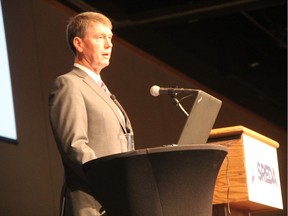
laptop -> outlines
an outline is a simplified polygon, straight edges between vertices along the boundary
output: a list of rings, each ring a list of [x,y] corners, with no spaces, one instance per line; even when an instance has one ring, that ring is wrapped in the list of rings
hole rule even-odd
[[[192,94],[193,102],[190,113],[187,119],[178,141],[178,145],[202,144],[206,144],[209,137],[210,132],[215,122],[222,104],[222,101],[200,90],[196,90]]]

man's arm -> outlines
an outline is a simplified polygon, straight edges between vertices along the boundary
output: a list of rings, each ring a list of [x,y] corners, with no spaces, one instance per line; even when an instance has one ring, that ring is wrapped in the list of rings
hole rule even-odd
[[[70,79],[64,76],[61,76],[55,81],[53,90],[51,91],[49,99],[49,105],[50,111],[49,115],[52,128],[59,150],[62,156],[62,159],[71,161],[73,163],[77,163],[81,165],[88,161],[96,158],[95,152],[88,146],[87,121],[88,121],[87,117],[85,104],[81,93],[78,86]]]

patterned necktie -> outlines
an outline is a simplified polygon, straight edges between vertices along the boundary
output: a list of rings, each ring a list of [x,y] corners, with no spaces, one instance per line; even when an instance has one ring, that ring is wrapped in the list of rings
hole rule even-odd
[[[112,94],[111,93],[108,88],[102,80],[100,79],[98,82],[98,83],[103,90],[111,97],[112,97]],[[122,120],[123,120],[124,125],[126,121],[125,114],[127,113],[123,114],[123,110],[125,112],[121,106],[118,102],[118,105],[116,102],[116,106],[118,110]],[[112,98],[112,99],[114,102],[116,101]],[[116,99],[114,95],[113,96],[115,99]],[[120,107],[118,106],[120,105]]]
[[[102,80],[99,80],[98,84],[99,84],[102,89],[108,94],[111,95],[111,94],[108,88]]]

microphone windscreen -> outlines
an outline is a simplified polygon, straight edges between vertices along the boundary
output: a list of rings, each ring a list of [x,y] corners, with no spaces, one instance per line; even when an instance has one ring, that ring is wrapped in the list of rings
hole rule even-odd
[[[153,96],[159,96],[160,92],[159,94],[160,87],[156,85],[155,85],[151,87],[150,90],[150,94]]]

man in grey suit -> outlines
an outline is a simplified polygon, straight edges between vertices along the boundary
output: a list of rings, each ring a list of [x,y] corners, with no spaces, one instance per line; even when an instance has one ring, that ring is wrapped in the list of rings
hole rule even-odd
[[[58,77],[55,81],[49,97],[50,121],[52,129],[62,160],[65,172],[65,183],[63,189],[63,195],[64,201],[61,210],[63,215],[90,215],[104,215],[106,211],[102,209],[101,205],[93,195],[82,169],[82,165],[88,161],[104,156],[122,152],[121,148],[120,137],[124,134],[133,133],[130,122],[123,108],[115,100],[101,79],[100,73],[102,69],[109,65],[110,58],[112,50],[112,25],[109,19],[102,14],[91,12],[85,12],[77,15],[71,19],[67,26],[67,39],[75,57],[73,68],[70,72]]]

